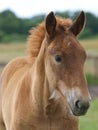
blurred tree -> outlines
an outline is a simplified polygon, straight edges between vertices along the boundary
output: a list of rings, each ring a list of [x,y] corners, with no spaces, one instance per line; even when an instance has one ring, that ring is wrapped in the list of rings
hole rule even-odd
[[[27,35],[29,30],[33,27],[37,26],[40,23],[45,19],[45,15],[38,15],[28,19],[18,18],[13,12],[9,10],[6,10],[0,13],[0,41],[3,41],[3,37],[5,37],[6,34],[7,35],[9,36],[6,36],[7,38],[4,39],[11,39],[10,36],[11,35],[15,37],[15,35],[16,33],[16,36],[23,35]],[[80,34],[80,38],[84,38],[93,36],[97,34],[98,34],[98,19],[94,14],[87,12],[86,15],[86,25],[85,29],[81,35]],[[56,12],[55,14],[62,17],[69,18],[69,17],[73,19],[74,20],[80,13],[80,11],[73,12],[71,11],[65,11],[67,12],[63,11],[65,12]],[[14,35],[12,35],[13,33]]]
[[[57,12],[55,13],[58,17],[59,16],[66,18],[69,18],[70,16],[70,12],[68,11],[64,12]]]
[[[6,33],[11,34],[13,31],[13,33],[18,31],[19,29],[18,24],[19,26],[19,20],[14,13],[9,10],[7,10],[3,12],[0,14],[0,30],[1,30]]]
[[[98,18],[93,14],[88,12],[87,14],[86,12],[86,20],[87,18],[86,28],[91,30],[92,34],[98,34]]]

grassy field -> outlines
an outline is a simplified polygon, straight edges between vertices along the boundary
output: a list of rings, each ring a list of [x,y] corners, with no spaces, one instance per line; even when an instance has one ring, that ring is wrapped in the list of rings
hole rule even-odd
[[[10,43],[6,44],[0,43],[0,62],[7,62],[16,57],[26,55],[26,43]],[[86,50],[87,54],[96,55],[98,55],[98,39],[89,39],[85,40],[82,40],[80,41],[82,45],[83,45]],[[85,70],[87,73],[91,73],[93,74],[95,73],[94,70],[95,72],[94,68],[94,64],[93,60],[90,60],[86,62],[85,66]],[[1,69],[2,71],[2,68]]]
[[[89,39],[85,40],[82,40],[81,42],[86,51],[88,55],[91,55],[98,56],[98,39]],[[95,66],[94,60],[87,60],[85,64],[85,69],[86,73],[90,73],[94,75],[95,74],[95,70],[94,66]]]
[[[97,99],[93,101],[92,102],[90,108],[87,114],[88,115],[86,115],[82,117],[80,117],[80,130],[98,130],[98,99]]]
[[[26,42],[22,43],[10,43],[6,44],[0,43],[0,63],[2,61],[6,61],[6,60],[14,58],[14,57],[24,55],[26,52]],[[91,40],[88,39],[86,40],[81,40],[80,42],[86,50],[87,54],[89,54],[98,55],[98,39],[89,39]]]
[[[17,43],[12,43],[6,44],[0,43],[0,62],[7,62],[12,59],[19,56],[25,55],[26,51],[26,43],[19,43],[21,44]]]
[[[81,43],[88,52],[93,53],[94,53],[95,50],[95,54],[97,54],[98,48],[98,39],[97,38],[95,39],[88,39],[79,41],[81,42]]]
[[[0,43],[0,63],[4,62],[7,63],[11,60],[15,58],[16,57],[18,57],[26,55],[26,43],[12,43],[6,44]],[[3,68],[1,66],[0,70],[0,74]]]

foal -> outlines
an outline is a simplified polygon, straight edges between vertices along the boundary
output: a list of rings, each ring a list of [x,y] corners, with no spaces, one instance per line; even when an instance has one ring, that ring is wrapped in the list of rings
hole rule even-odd
[[[0,82],[0,130],[79,130],[78,121],[78,116],[84,115],[89,107],[90,98],[84,73],[84,65],[86,58],[86,53],[83,47],[82,47],[77,39],[77,35],[80,33],[84,26],[85,22],[85,15],[83,11],[82,11],[78,18],[71,24],[71,19],[65,19],[54,16],[53,12],[49,13],[45,21],[37,27],[31,31],[31,34],[28,40],[28,56],[20,58],[17,58],[11,61],[5,68],[1,75]]]

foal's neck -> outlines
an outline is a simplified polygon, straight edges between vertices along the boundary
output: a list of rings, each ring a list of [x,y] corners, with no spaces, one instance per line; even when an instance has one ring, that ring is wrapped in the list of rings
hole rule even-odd
[[[31,73],[32,81],[32,87],[31,85],[32,89],[31,87],[32,93],[32,101],[33,99],[32,103],[34,103],[33,107],[34,106],[36,111],[39,112],[38,115],[41,111],[42,114],[43,108],[43,90],[44,86],[45,74],[44,59],[44,50],[45,46],[44,45],[45,43],[43,42],[38,55],[32,67]]]

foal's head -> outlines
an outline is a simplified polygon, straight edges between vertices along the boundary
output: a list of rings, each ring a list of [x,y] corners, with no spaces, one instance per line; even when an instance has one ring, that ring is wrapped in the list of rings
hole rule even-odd
[[[84,115],[89,107],[90,98],[84,73],[84,65],[86,58],[86,53],[83,47],[82,47],[77,39],[77,35],[80,33],[84,26],[85,22],[85,16],[84,12],[81,12],[81,13],[74,23],[68,28],[68,27],[63,26],[63,24],[58,23],[58,18],[55,17],[52,11],[46,18],[45,27],[46,25],[46,34],[45,41],[46,39],[45,58],[45,64],[46,74],[48,81],[49,84],[50,98],[54,98],[56,100],[61,97],[63,96],[67,101],[70,107],[69,107],[73,114],[77,116]]]

